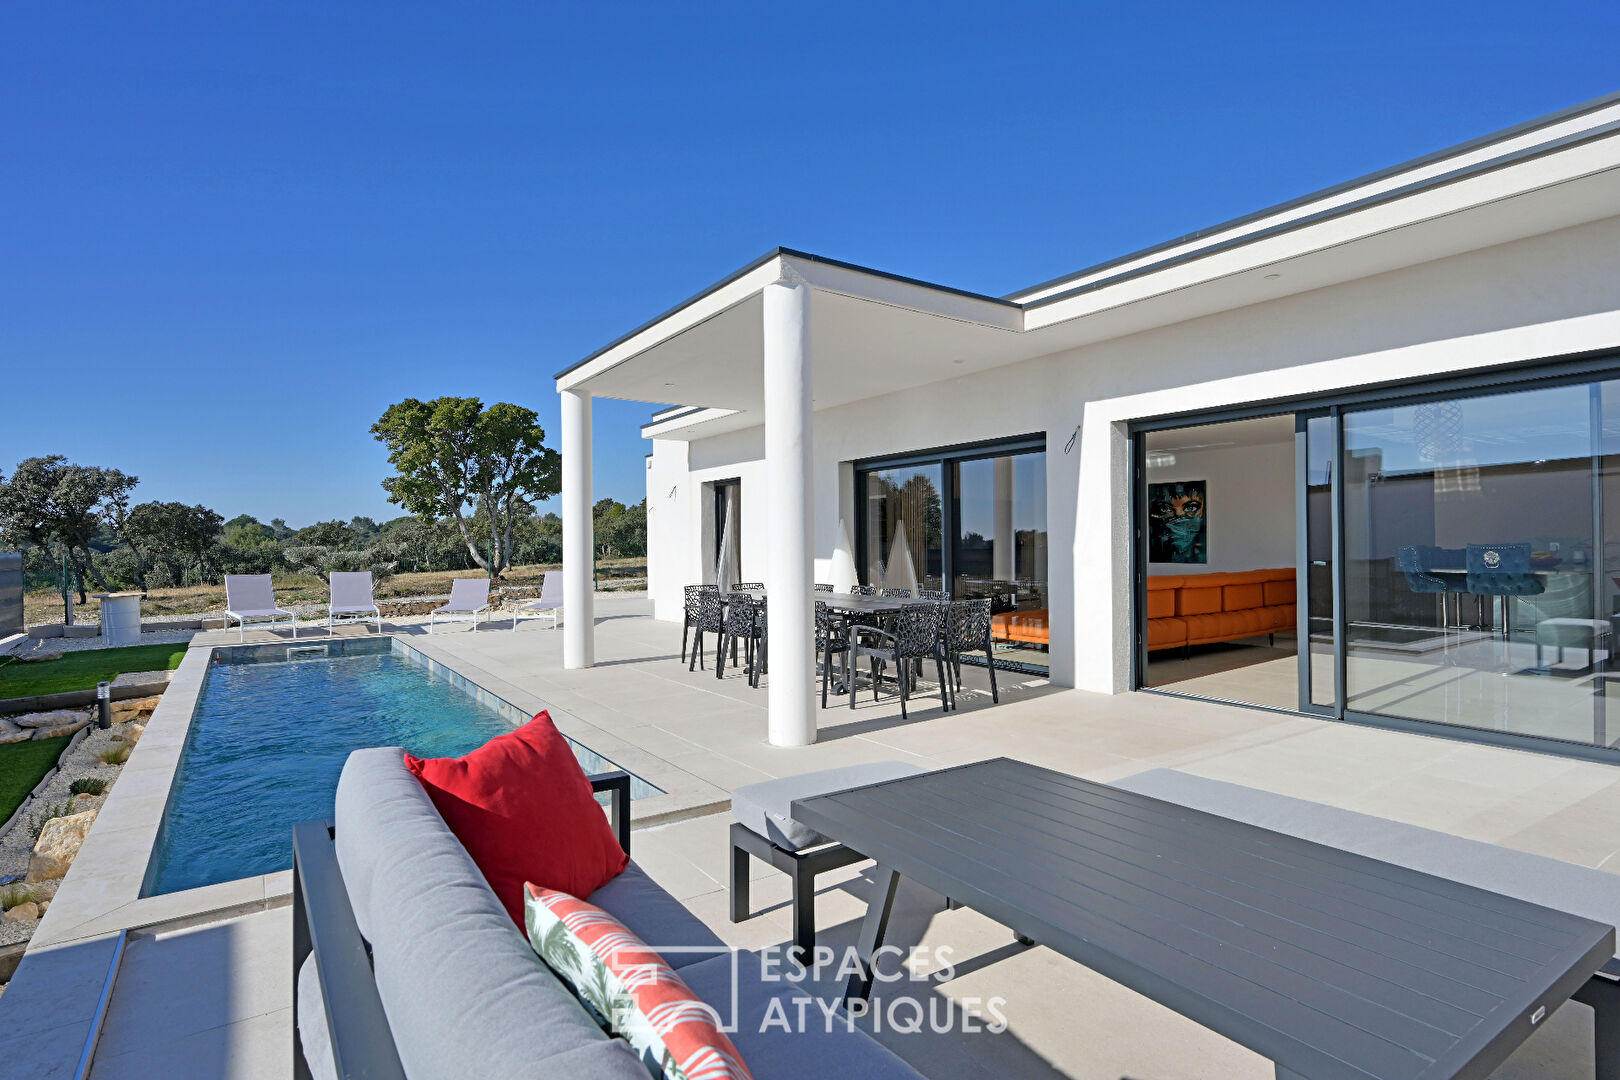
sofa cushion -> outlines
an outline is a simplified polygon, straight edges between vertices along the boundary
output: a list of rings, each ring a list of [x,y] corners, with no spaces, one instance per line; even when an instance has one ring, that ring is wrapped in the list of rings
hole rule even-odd
[[[405,763],[423,784],[446,823],[462,843],[516,923],[523,926],[525,881],[586,897],[624,869],[628,862],[569,743],[556,729],[548,713],[542,712],[518,729],[494,738],[462,758],[419,759],[407,753]]]
[[[1271,605],[1294,604],[1296,600],[1296,583],[1292,576],[1285,580],[1274,580],[1265,582],[1263,586],[1264,604]]]
[[[677,1080],[752,1080],[740,1053],[717,1023],[717,1017],[657,952],[601,908],[571,895],[526,884],[526,931],[532,946],[551,968],[569,982],[602,1024],[629,1043],[653,1076]]]
[[[700,997],[718,1010],[723,1021],[734,1020],[737,1027],[731,1036],[757,1080],[818,1080],[834,1077],[849,1077],[861,1080],[922,1080],[920,1073],[860,1029],[849,1026],[846,1013],[835,1012],[829,1029],[826,1012],[810,999],[809,992],[793,983],[767,976],[759,954],[743,951],[731,956],[718,957],[682,969],[681,978]],[[734,962],[737,1016],[731,1018]],[[783,1029],[782,1018],[787,1018],[788,1030]],[[781,966],[773,965],[773,973],[780,973]],[[801,1004],[804,1024],[800,1026]]]
[[[1177,614],[1181,616],[1203,615],[1216,613],[1222,611],[1222,589],[1218,586],[1197,587],[1185,584],[1177,593]]]
[[[719,937],[685,907],[632,862],[625,871],[589,896],[589,901],[617,918],[638,937],[661,951],[671,967],[677,968],[709,958],[726,947]],[[685,952],[680,949],[703,950]]]
[[[1147,617],[1151,619],[1175,616],[1176,596],[1175,591],[1171,589],[1150,589],[1146,595],[1146,607]]]
[[[1223,610],[1234,611],[1262,607],[1264,602],[1264,586],[1259,582],[1240,584],[1231,584],[1223,587]]]
[[[1186,643],[1188,637],[1187,622],[1179,618],[1155,618],[1147,622],[1148,644],[1150,649],[1178,646]]]
[[[791,818],[791,805],[794,800],[832,793],[918,774],[927,771],[918,766],[896,761],[859,764],[784,777],[743,786],[733,790],[732,812],[737,821],[782,848],[795,851],[829,842],[828,838]]]
[[[568,1059],[606,1076],[646,1076],[633,1055],[613,1056],[612,1045],[570,992],[540,961],[404,762],[401,748],[360,749],[349,756],[338,785],[336,816],[337,856],[360,929],[370,943],[377,989],[404,1069],[413,1080],[465,1077],[468,1062],[477,1062],[481,1076],[536,1077],[562,1074],[548,1059],[580,1051]]]

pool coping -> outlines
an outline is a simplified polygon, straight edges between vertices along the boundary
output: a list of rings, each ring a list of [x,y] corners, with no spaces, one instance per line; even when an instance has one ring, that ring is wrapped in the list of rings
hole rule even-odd
[[[132,929],[213,913],[227,914],[291,902],[291,869],[159,895],[141,896],[155,851],[169,798],[214,650],[237,643],[193,642],[167,687],[29,945],[28,952]],[[548,709],[560,732],[664,792],[631,801],[633,824],[641,826],[712,812],[729,805],[729,793],[564,710],[548,705],[543,699],[442,650],[421,636],[385,635],[488,696],[528,716]]]

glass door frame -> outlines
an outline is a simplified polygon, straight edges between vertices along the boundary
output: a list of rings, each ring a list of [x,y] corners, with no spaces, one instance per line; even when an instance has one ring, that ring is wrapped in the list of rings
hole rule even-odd
[[[1298,709],[1301,713],[1338,719],[1342,716],[1346,687],[1343,608],[1344,586],[1344,495],[1341,482],[1343,471],[1343,439],[1340,407],[1333,407],[1295,411],[1295,477],[1296,583],[1298,686]],[[1309,430],[1311,420],[1329,420],[1329,535],[1331,572],[1329,606],[1332,629],[1332,668],[1333,696],[1331,705],[1313,703],[1311,629],[1312,590],[1310,569]]]
[[[1620,748],[1357,711],[1346,707],[1343,427],[1344,413],[1598,381],[1620,381],[1620,349],[1608,349],[1576,356],[1554,357],[1424,378],[1393,381],[1301,398],[1278,399],[1225,409],[1147,417],[1129,423],[1129,572],[1132,596],[1130,685],[1134,691],[1186,697],[1173,689],[1147,686],[1146,583],[1146,435],[1153,432],[1289,413],[1296,416],[1296,574],[1305,565],[1306,518],[1304,426],[1311,417],[1333,416],[1332,532],[1335,705],[1310,704],[1307,659],[1308,580],[1299,593],[1300,699],[1297,710],[1203,697],[1239,707],[1303,714],[1387,729],[1551,754],[1556,756],[1620,764]],[[1603,698],[1595,702],[1595,725],[1602,723]],[[1594,515],[1602,514],[1600,491]]]

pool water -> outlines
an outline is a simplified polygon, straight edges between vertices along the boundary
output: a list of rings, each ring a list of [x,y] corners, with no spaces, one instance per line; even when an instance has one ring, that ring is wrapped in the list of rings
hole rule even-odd
[[[420,757],[461,756],[514,727],[499,712],[443,679],[393,653],[268,661],[255,656],[211,664],[194,714],[143,895],[161,894],[287,869],[291,864],[290,830],[297,822],[331,819],[339,773],[352,749],[399,744]],[[581,747],[575,752],[607,767],[613,766]]]

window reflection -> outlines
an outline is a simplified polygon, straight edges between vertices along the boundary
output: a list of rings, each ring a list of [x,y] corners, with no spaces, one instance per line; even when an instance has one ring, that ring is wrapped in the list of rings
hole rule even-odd
[[[1613,498],[1606,497],[1611,471],[1605,455],[1614,385],[1593,382],[1345,413],[1344,422],[1346,686],[1349,709],[1571,741],[1612,743],[1603,720],[1615,589],[1608,573]]]

